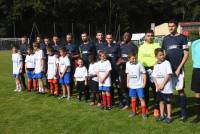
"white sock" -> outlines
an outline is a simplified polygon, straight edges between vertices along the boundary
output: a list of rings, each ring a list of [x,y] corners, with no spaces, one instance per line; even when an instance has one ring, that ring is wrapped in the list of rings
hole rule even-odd
[[[20,82],[18,85],[18,91],[21,91],[22,89]]]

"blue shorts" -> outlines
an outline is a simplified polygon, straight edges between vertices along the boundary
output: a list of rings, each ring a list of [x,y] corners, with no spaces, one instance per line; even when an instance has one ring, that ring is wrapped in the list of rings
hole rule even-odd
[[[14,76],[15,78],[21,76],[20,73],[18,74],[13,74],[13,78]]]
[[[143,88],[140,88],[136,89],[129,89],[129,96],[132,97],[136,98],[138,96],[140,98],[144,98],[144,89]]]
[[[27,70],[27,75],[28,79],[33,79],[34,75],[33,71]]]
[[[65,73],[63,78],[59,78],[59,82],[61,85],[70,84],[71,81],[70,76],[70,72],[66,72],[68,73]]]
[[[110,87],[104,86],[99,86],[99,90],[102,91],[110,91]]]
[[[32,78],[36,79],[40,79],[44,77],[44,73],[42,72],[38,73],[35,73]]]

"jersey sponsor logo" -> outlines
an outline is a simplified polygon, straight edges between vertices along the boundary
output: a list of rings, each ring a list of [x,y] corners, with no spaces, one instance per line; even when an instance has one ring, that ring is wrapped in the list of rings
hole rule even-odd
[[[82,51],[82,54],[87,54],[89,52],[87,51]]]
[[[122,54],[123,59],[124,58],[127,58],[129,56],[126,54]]]

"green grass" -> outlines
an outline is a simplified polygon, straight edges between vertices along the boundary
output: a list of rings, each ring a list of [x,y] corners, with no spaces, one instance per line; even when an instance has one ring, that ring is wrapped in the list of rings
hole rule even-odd
[[[175,92],[173,116],[174,120],[170,125],[162,123],[156,123],[151,115],[147,120],[143,121],[141,116],[138,116],[133,119],[128,119],[128,111],[122,111],[117,108],[115,108],[109,112],[105,112],[96,107],[92,107],[87,104],[83,102],[77,104],[75,99],[69,101],[63,100],[59,100],[56,98],[31,94],[26,93],[28,92],[16,93],[13,91],[15,88],[15,83],[12,77],[11,52],[5,51],[0,51],[0,134],[15,134],[17,133],[21,134],[38,133],[44,134],[45,133],[51,134],[60,133],[68,133],[72,134],[83,133],[89,133],[94,134],[98,133],[102,134],[109,133],[113,134],[122,133],[132,133],[141,134],[160,133],[158,134],[164,133],[168,134],[173,133],[190,134],[194,133],[199,134],[200,132],[200,124],[193,126],[190,122],[194,117],[195,112],[194,105],[195,101],[193,97],[194,95],[190,89],[191,74],[192,70],[191,65],[191,60],[188,61],[186,65],[186,91],[188,98],[189,118],[187,122],[183,123],[179,121],[179,113],[178,100]]]

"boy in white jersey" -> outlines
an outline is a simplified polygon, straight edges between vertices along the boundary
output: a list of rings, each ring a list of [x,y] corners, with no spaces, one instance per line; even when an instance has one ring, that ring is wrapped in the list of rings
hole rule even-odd
[[[83,61],[80,57],[77,61],[78,66],[76,67],[74,76],[76,84],[76,87],[79,93],[78,100],[79,101],[81,101],[82,95],[83,90],[85,94],[85,101],[87,101],[86,91],[85,91],[87,84],[87,75],[88,75],[86,67],[83,65]]]
[[[97,63],[95,59],[95,57],[92,53],[90,56],[89,54],[89,61],[90,63],[88,73],[89,84],[89,88],[91,96],[91,101],[90,105],[95,105],[95,102],[97,102],[97,104],[99,107],[101,103],[100,98],[100,94],[98,92],[98,79],[96,73],[96,71],[95,71],[97,67]]]
[[[31,92],[32,86],[34,82],[34,91],[38,90],[37,89],[37,86],[36,81],[35,79],[33,83],[33,79],[35,66],[35,58],[33,53],[33,49],[32,47],[28,47],[27,52],[27,54],[25,60],[25,68],[28,79],[28,92]]]
[[[155,55],[157,59],[157,64],[154,65],[153,73],[152,73],[154,84],[155,82],[156,88],[157,96],[160,102],[160,117],[156,119],[158,120],[156,121],[163,121],[167,123],[171,123],[172,119],[171,120],[172,106],[172,101],[173,89],[171,75],[172,77],[172,71],[170,63],[166,60],[165,61],[164,51],[162,48],[158,48],[156,49],[155,50]],[[167,117],[165,117],[165,106],[166,104],[167,112]]]
[[[35,52],[34,56],[35,62],[34,77],[34,79],[38,81],[38,85],[39,91],[40,94],[44,94],[44,90],[43,81],[42,79],[44,75],[44,54],[42,50],[40,50],[40,46],[39,43],[35,42],[34,41],[33,46]]]
[[[66,49],[64,48],[62,48],[58,51],[60,52],[59,65],[59,83],[62,85],[63,93],[62,97],[59,99],[66,98],[66,94],[67,94],[67,98],[69,101],[70,97],[70,78],[71,80],[70,73],[70,68],[71,66],[70,61],[67,55]]]
[[[145,69],[141,63],[137,61],[137,55],[133,53],[131,55],[130,53],[128,57],[129,61],[126,64],[127,82],[127,86],[129,89],[129,96],[131,97],[132,111],[129,115],[129,117],[134,117],[136,114],[136,108],[137,102],[136,104],[137,96],[138,96],[141,103],[141,108],[143,119],[147,119],[146,108],[146,104],[144,98],[144,88],[146,84],[146,73]]]
[[[48,66],[47,73],[47,77],[50,87],[50,95],[53,95],[58,96],[59,94],[59,87],[57,82],[58,76],[58,69],[59,61],[57,55],[54,54],[54,50],[53,47],[49,46],[47,48],[48,60],[47,64]]]
[[[111,64],[107,58],[107,54],[104,52],[102,52],[98,55],[100,56],[100,60],[97,64],[97,68],[96,73],[98,78],[99,84],[99,89],[102,93],[103,107],[101,107],[105,110],[110,110],[111,108],[111,97],[110,93],[111,79],[111,73],[112,67],[111,69]]]
[[[17,49],[19,48],[15,46],[13,47],[12,48],[12,55],[13,69],[13,75],[15,78],[16,85],[16,89],[13,91],[20,92],[21,92],[22,88],[21,79],[20,80],[20,75],[22,72],[23,63],[22,61],[22,57],[18,51],[20,51]]]

